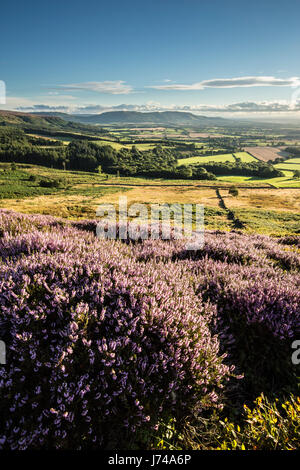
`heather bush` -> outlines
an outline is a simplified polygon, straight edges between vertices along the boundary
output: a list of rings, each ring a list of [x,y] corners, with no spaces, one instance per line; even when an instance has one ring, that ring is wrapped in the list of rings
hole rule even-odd
[[[293,235],[295,236],[285,236],[280,238],[279,241],[280,243],[288,245],[294,245],[298,247],[300,247],[300,236]]]
[[[30,215],[17,213],[13,211],[2,209],[0,209],[0,238],[6,233],[13,235],[31,232],[32,229],[45,230],[49,231],[53,227],[62,227],[67,223],[61,219],[50,216],[38,215]]]
[[[291,360],[291,343],[299,337],[300,315],[300,278],[299,274],[288,274],[268,266],[264,267],[231,265],[225,263],[208,261],[197,262],[193,269],[197,274],[199,282],[198,290],[205,299],[209,299],[217,308],[218,315],[213,330],[218,332],[221,350],[227,352],[229,360],[237,366],[239,373],[244,373],[244,379],[240,386],[241,399],[254,399],[261,391],[272,392],[296,386],[299,373]]]
[[[41,187],[52,188],[60,188],[65,186],[66,185],[64,180],[62,179],[51,179],[47,178],[49,179],[44,179],[40,180],[39,184]]]
[[[113,434],[123,439],[138,428],[157,425],[158,420],[167,413],[183,415],[195,407],[199,410],[223,405],[220,393],[231,372],[219,356],[217,338],[211,336],[206,320],[215,314],[213,306],[205,306],[199,296],[195,296],[187,278],[183,276],[179,265],[138,265],[130,255],[130,248],[123,245],[123,254],[117,243],[94,240],[94,245],[89,245],[90,237],[82,243],[83,235],[69,229],[69,245],[59,239],[59,232],[44,234],[40,237],[27,235],[28,243],[17,237],[15,250],[10,239],[6,250],[15,257],[2,264],[0,294],[1,309],[0,334],[7,345],[7,366],[0,371],[1,442],[4,448],[16,449],[37,448],[79,448],[108,446]]]
[[[283,245],[281,241],[264,236],[254,235],[250,237],[239,233],[209,233],[205,233],[205,246],[196,252],[186,250],[182,241],[173,242],[147,241],[134,249],[138,259],[143,261],[160,260],[166,262],[171,259],[175,263],[185,265],[195,284],[195,292],[215,305],[217,309],[217,317],[211,325],[212,331],[218,334],[222,351],[228,354],[227,362],[237,366],[239,373],[244,374],[244,380],[239,383],[239,394],[241,401],[245,399],[253,399],[263,391],[272,392],[295,387],[299,373],[291,361],[291,343],[300,336],[300,276],[298,272],[300,258],[298,252]]]
[[[0,369],[0,447],[10,449],[127,447],[145,435],[157,443],[173,429],[177,437],[189,417],[197,417],[211,424],[211,413],[235,402],[241,404],[258,396],[262,392],[279,394],[296,387],[298,371],[291,361],[291,344],[300,334],[300,295],[299,252],[295,241],[239,233],[206,232],[204,248],[196,251],[186,250],[185,240],[177,240],[173,231],[170,240],[138,240],[134,243],[98,239],[95,235],[97,221],[72,222],[47,216],[29,216],[0,209],[0,338],[7,344],[7,365]]]

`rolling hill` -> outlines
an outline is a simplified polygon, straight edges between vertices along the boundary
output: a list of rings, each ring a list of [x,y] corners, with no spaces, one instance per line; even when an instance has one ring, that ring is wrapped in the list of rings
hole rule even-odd
[[[99,114],[84,114],[74,115],[63,113],[44,113],[46,112],[34,113],[40,116],[54,116],[65,120],[95,125],[118,125],[122,126],[129,125],[136,125],[151,126],[155,125],[174,126],[187,126],[199,128],[210,126],[223,126],[221,127],[237,124],[237,122],[227,119],[216,117],[212,117],[200,116],[187,112],[172,111],[156,112],[119,111],[110,111]]]
[[[218,118],[210,118],[203,116],[197,116],[191,113],[174,111],[156,112],[117,111],[112,111],[110,112],[105,112],[101,114],[88,116],[84,118],[84,122],[96,124],[130,124],[141,125],[139,124],[148,125],[162,125],[197,126],[226,125],[226,119]]]
[[[196,115],[190,112],[174,111],[146,112],[128,111],[111,111],[98,114],[71,114],[59,112],[33,112],[29,113],[12,111],[0,111],[0,125],[19,125],[25,128],[30,128],[49,129],[73,132],[81,132],[97,134],[107,132],[100,128],[100,126],[139,127],[139,126],[148,127],[158,126],[173,127],[187,127],[197,129],[202,129],[210,127],[232,128],[234,127],[255,128],[280,128],[279,124],[275,125],[266,123],[254,123],[246,120],[230,119],[218,117],[209,117],[201,115]]]

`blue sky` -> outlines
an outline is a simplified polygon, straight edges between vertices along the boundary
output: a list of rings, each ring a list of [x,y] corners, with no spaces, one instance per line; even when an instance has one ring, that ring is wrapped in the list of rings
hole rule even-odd
[[[184,109],[202,113],[236,115],[268,113],[297,116],[300,79],[299,47],[300,43],[300,1],[288,0],[284,2],[264,0],[242,1],[228,0],[209,2],[200,0],[96,1],[58,0],[4,2],[1,7],[1,29],[0,79],[6,83],[7,102],[1,105],[1,109],[54,109],[75,112],[97,112],[123,105],[124,109],[150,110],[157,109]]]

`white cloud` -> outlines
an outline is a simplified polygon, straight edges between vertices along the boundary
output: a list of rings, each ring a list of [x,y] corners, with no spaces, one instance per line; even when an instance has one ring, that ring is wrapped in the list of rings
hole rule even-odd
[[[41,104],[34,104],[30,106],[20,106],[17,108],[15,108],[19,111],[24,112],[62,112],[67,113],[72,112],[72,107],[65,105],[50,105],[52,104],[47,105]]]
[[[39,99],[42,100],[46,99],[63,101],[67,100],[73,100],[78,99],[74,96],[69,94],[62,94],[59,92],[48,92],[47,95],[43,96],[39,96]]]
[[[288,101],[270,101],[252,102],[249,101],[245,102],[240,102],[224,105],[197,105],[189,107],[190,111],[199,112],[214,112],[247,113],[278,113],[285,112],[300,111],[300,100],[296,103],[292,103]]]
[[[133,88],[124,81],[120,80],[116,81],[106,81],[100,82],[96,81],[92,82],[85,82],[79,83],[58,85],[56,88],[68,90],[91,91],[108,94],[128,94],[133,92]]]
[[[283,115],[286,113],[290,115],[299,116],[300,108],[300,95],[296,100],[266,101],[249,101],[218,105],[212,104],[178,105],[174,104],[164,105],[158,102],[150,101],[143,104],[124,104],[114,105],[88,104],[83,105],[72,102],[54,101],[48,100],[44,102],[40,101],[33,101],[25,98],[11,97],[7,98],[7,104],[0,106],[0,108],[28,112],[61,112],[73,114],[98,114],[109,111],[136,111],[143,112],[166,111],[180,111],[191,112],[196,114],[219,115],[229,115],[231,114],[236,116],[261,114],[262,115],[273,114]]]
[[[182,90],[180,91],[202,90],[206,88],[227,88],[246,87],[269,86],[278,86],[291,87],[300,85],[300,77],[293,77],[285,79],[276,78],[271,76],[264,76],[254,77],[248,76],[250,77],[243,77],[224,79],[215,79],[207,80],[192,84],[182,84],[154,85],[149,88],[152,88],[162,90]]]

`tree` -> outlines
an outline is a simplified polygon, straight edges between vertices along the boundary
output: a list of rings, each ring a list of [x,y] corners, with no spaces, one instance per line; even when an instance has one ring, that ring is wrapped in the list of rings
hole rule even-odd
[[[185,178],[189,178],[192,177],[193,173],[192,168],[189,166],[180,166],[178,169],[179,176],[181,176]]]
[[[104,172],[105,172],[111,167],[115,165],[118,161],[117,155],[115,150],[110,146],[109,145],[101,146],[100,146],[96,144],[89,144],[93,146],[98,163],[100,164]]]
[[[96,153],[95,149],[92,145],[87,142],[83,141],[73,141],[68,145],[67,152],[67,156],[69,160],[71,169],[74,169],[88,171],[92,171],[96,169],[97,165]]]
[[[294,170],[293,174],[293,178],[298,179],[300,178],[300,170]]]
[[[238,196],[239,193],[237,188],[234,186],[232,186],[231,188],[230,186],[229,193],[230,194],[235,197]]]

